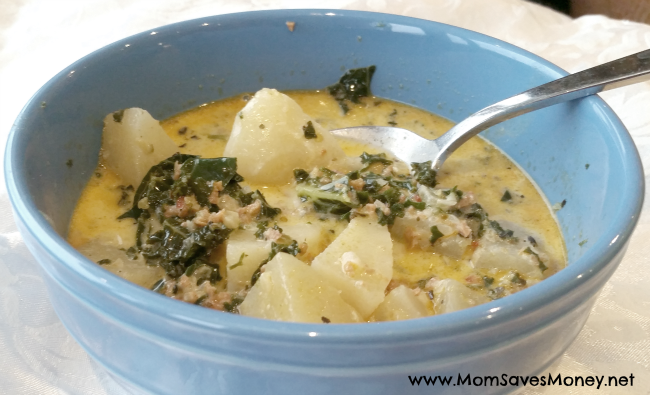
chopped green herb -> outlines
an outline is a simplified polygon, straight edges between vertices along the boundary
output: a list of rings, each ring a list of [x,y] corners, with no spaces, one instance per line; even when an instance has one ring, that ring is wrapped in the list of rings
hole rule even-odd
[[[510,230],[503,229],[500,224],[496,221],[494,221],[490,220],[489,223],[490,227],[496,231],[498,235],[501,239],[514,241],[518,240],[518,238],[514,236],[514,231]]]
[[[505,288],[501,286],[492,289],[488,289],[487,296],[493,300],[499,299],[503,297],[505,292]]]
[[[508,190],[506,190],[501,199],[501,202],[508,202],[512,200],[512,196]]]
[[[228,137],[228,136],[223,135],[211,134],[206,136],[209,138],[207,139],[213,140],[217,140],[226,141]]]
[[[494,278],[489,276],[484,276],[482,277],[484,284],[484,285],[486,288],[491,286],[493,284],[494,280]]]
[[[234,264],[228,267],[231,270],[235,268],[243,265],[243,262],[244,258],[248,256],[247,254],[243,253],[242,253],[237,263]]]
[[[522,285],[522,286],[526,285],[526,280],[522,278],[518,272],[515,272],[512,277],[511,280],[511,282],[518,285]]]
[[[432,234],[430,238],[430,242],[432,246],[439,238],[440,238],[444,236],[438,229],[438,227],[434,225],[434,226],[431,227],[430,230]]]
[[[528,247],[522,252],[533,255],[535,256],[538,263],[538,265],[539,269],[543,272],[548,269],[548,268],[543,262],[537,253],[536,253],[529,247]]]
[[[426,208],[426,204],[423,202],[413,202],[413,201],[409,199],[404,202],[404,208],[413,207],[417,210],[423,210]]]
[[[488,215],[478,203],[475,203],[461,211],[467,220],[468,225],[472,231],[473,238],[479,238],[483,236],[484,230],[484,223],[487,219]]]
[[[590,165],[588,162],[586,165],[585,163],[585,169],[589,169]]]
[[[313,139],[317,138],[317,135],[314,127],[311,121],[308,121],[308,123],[302,127],[304,133],[304,137],[307,139]]]
[[[124,112],[125,110],[123,109],[118,111],[117,111],[112,114],[114,122],[121,123],[123,118]]]
[[[224,305],[224,311],[237,314],[238,312],[238,307],[244,300],[244,299],[236,295],[232,297],[230,302],[225,302]]]
[[[133,186],[129,185],[129,186],[120,185],[119,187],[121,190],[121,196],[118,202],[119,207],[120,206],[128,206],[131,201],[130,198],[130,193],[134,191],[134,190]]]
[[[136,247],[132,246],[126,250],[126,254],[129,259],[132,260],[136,260],[139,258],[138,253],[138,251]]]
[[[537,247],[537,243],[535,239],[531,236],[528,236],[528,240],[533,247]]]
[[[293,174],[294,172],[294,177],[297,183],[302,183],[306,181],[309,177],[309,173],[306,171],[302,169],[294,169]]]
[[[580,243],[579,241],[579,246],[581,247],[585,245],[588,241],[588,239],[586,239],[582,240]]]
[[[110,264],[112,261],[109,259],[102,259],[96,262],[100,265]]]
[[[332,321],[328,318],[324,316],[322,316],[321,319],[323,323],[327,323],[326,324],[331,322]]]
[[[451,194],[455,194],[458,198],[458,199],[462,198],[463,194],[463,191],[459,190],[456,185],[454,187],[450,189],[444,190],[442,192],[444,196],[448,196]]]
[[[66,166],[70,168],[73,166],[73,159],[68,159],[66,162]]]

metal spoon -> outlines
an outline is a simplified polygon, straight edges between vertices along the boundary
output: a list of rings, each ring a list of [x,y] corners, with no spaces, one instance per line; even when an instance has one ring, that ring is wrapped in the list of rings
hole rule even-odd
[[[604,91],[632,84],[650,79],[650,50],[646,50],[553,81],[526,91],[489,106],[471,115],[434,140],[426,139],[406,129],[384,126],[360,126],[331,130],[337,136],[358,141],[383,148],[407,163],[432,161],[432,168],[437,171],[450,154],[469,139],[487,128],[520,115],[556,104],[592,95]]]

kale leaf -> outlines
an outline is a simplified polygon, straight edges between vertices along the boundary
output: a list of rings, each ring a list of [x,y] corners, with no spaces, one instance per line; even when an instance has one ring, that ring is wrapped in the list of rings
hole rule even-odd
[[[256,200],[260,200],[261,204],[262,204],[262,208],[259,215],[258,214],[258,219],[263,218],[267,218],[272,219],[283,211],[279,208],[274,208],[269,205],[263,195],[259,190],[255,191],[250,193],[251,204]]]
[[[231,183],[221,192],[228,194],[237,201],[238,201],[241,206],[246,206],[251,204],[258,200],[260,200],[262,207],[260,213],[256,218],[258,220],[263,218],[272,219],[282,212],[280,208],[274,208],[269,205],[262,193],[258,190],[251,192],[245,193],[238,183]]]
[[[361,162],[364,164],[370,165],[374,163],[380,163],[384,165],[389,165],[393,163],[393,161],[386,158],[386,154],[384,153],[380,153],[375,155],[366,153],[367,152],[363,152],[361,156],[360,154]]]
[[[346,214],[351,211],[354,206],[353,204],[344,202],[339,200],[330,199],[322,198],[318,198],[311,201],[313,202],[314,210],[317,212],[325,214],[342,215]]]
[[[214,182],[220,182],[231,190],[241,190],[238,183],[244,179],[236,172],[237,163],[235,158],[210,158],[204,159],[197,156],[177,153],[151,168],[136,191],[132,208],[118,218],[134,218],[137,222],[135,253],[141,252],[148,264],[161,265],[172,278],[177,278],[194,265],[206,265],[212,250],[227,239],[232,230],[221,224],[209,224],[194,230],[190,230],[182,226],[184,219],[177,217],[166,218],[164,214],[165,208],[176,204],[177,199],[183,196],[195,196],[198,202],[212,211],[218,211],[219,207],[209,202],[209,197],[212,192]],[[210,269],[206,277],[212,281],[222,278],[218,272]],[[157,221],[162,224],[162,229],[147,235],[153,225],[149,221]],[[254,201],[254,192],[250,197]],[[178,175],[177,166],[181,167]],[[274,209],[266,207],[267,211]]]
[[[163,224],[163,229],[151,234],[142,245],[141,250],[142,254],[146,259],[148,264],[157,264],[164,268],[170,276],[176,278],[183,274],[188,268],[198,261],[206,263],[209,252],[227,239],[232,230],[221,224],[210,224],[193,231],[187,229],[181,226],[181,220],[174,218],[167,218]]]
[[[364,68],[352,69],[348,71],[340,78],[339,82],[327,88],[329,92],[339,104],[345,114],[348,112],[349,108],[346,102],[359,103],[361,97],[366,97],[371,95],[370,89],[371,79],[376,69],[375,65]]]
[[[432,169],[432,161],[425,161],[427,162],[417,163],[415,162],[411,164],[413,174],[417,182],[423,185],[433,188],[437,184],[436,179],[437,172]]]
[[[193,193],[200,204],[206,207],[210,205],[208,199],[212,191],[211,182],[221,181],[224,186],[230,183],[231,180],[240,181],[244,179],[236,173],[237,163],[235,158],[200,158],[196,157],[185,161],[181,167],[181,173],[179,178],[174,184],[174,197],[184,196]]]

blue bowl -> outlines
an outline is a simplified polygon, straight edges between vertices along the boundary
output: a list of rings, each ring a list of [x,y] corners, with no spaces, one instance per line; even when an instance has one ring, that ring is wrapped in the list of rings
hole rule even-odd
[[[566,74],[563,70],[521,49],[489,37],[443,24],[397,16],[353,11],[283,10],[215,16],[170,25],[132,36],[94,52],[61,72],[36,93],[17,119],[10,136],[5,157],[6,180],[17,223],[30,250],[40,262],[54,308],[74,338],[113,375],[135,389],[158,394],[332,394],[380,394],[445,392],[454,386],[413,386],[408,376],[439,375],[457,377],[496,375],[532,375],[542,373],[569,345],[582,328],[599,291],[619,264],[641,209],[644,183],[640,160],[632,140],[618,118],[600,98],[592,97],[531,113],[498,126],[483,134],[523,167],[551,202],[568,201],[557,215],[567,244],[569,267],[541,283],[509,297],[455,313],[409,321],[353,325],[320,325],[274,322],[217,312],[170,299],[122,280],[77,253],[64,239],[75,203],[97,163],[104,115],[124,107],[143,107],[160,120],[196,105],[265,87],[284,89],[319,89],[337,80],[342,69],[377,64],[373,88],[375,95],[408,103],[458,121],[484,106]],[[515,388],[502,386],[463,386],[465,393],[503,393]],[[286,21],[296,21],[295,32],[288,31]]]

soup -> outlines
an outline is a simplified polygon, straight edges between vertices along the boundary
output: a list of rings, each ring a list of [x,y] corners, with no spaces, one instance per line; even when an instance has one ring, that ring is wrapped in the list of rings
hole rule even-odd
[[[414,107],[371,96],[344,97],[331,89],[313,92],[297,91],[284,94],[269,89],[203,105],[158,123],[143,110],[131,109],[108,115],[100,163],[79,200],[69,228],[68,241],[89,258],[123,278],[175,299],[227,312],[282,321],[338,323],[410,319],[451,312],[501,298],[542,281],[565,266],[564,243],[550,207],[524,173],[500,151],[481,138],[473,138],[451,156],[438,174],[427,164],[404,164],[376,148],[334,138],[327,130],[356,125],[396,125],[433,139],[451,127],[451,122]]]

